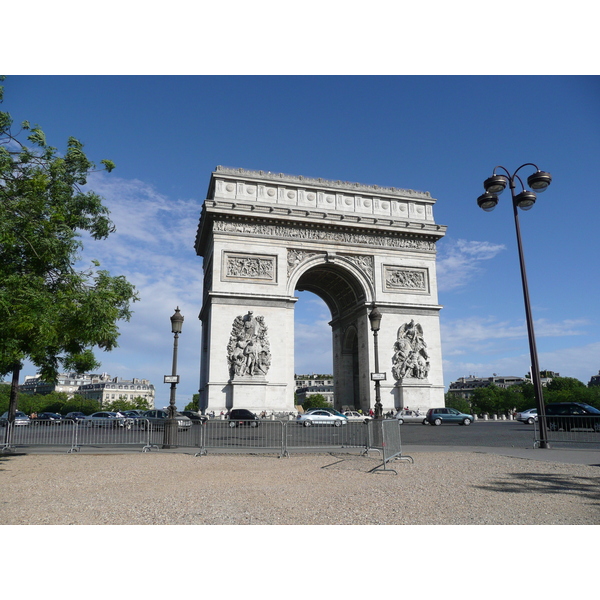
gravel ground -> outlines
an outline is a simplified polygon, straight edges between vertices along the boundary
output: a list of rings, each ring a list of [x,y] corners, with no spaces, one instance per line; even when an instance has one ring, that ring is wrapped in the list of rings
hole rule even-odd
[[[295,455],[281,459],[271,455],[210,455],[202,457],[178,453],[20,455],[0,457],[0,524],[155,525],[239,525],[243,524],[328,525],[545,524],[600,524],[600,471],[594,466],[542,462],[488,454],[460,452],[413,452],[414,464],[399,460],[391,464],[399,475],[389,472],[368,473],[381,462],[374,457],[346,455]]]

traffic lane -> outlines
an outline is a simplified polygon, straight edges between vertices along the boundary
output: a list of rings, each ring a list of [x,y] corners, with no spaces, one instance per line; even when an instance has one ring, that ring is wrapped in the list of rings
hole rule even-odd
[[[406,445],[463,446],[506,447],[532,447],[535,440],[534,429],[533,425],[528,425],[515,421],[482,421],[478,420],[467,426],[455,424],[443,424],[439,426],[411,424],[403,424],[400,428],[402,443]]]

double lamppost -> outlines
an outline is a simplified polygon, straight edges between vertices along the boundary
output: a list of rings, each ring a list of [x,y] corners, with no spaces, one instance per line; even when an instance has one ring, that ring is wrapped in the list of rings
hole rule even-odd
[[[170,376],[166,375],[164,378],[164,383],[170,383],[170,398],[169,405],[167,409],[167,422],[165,423],[163,443],[163,448],[171,448],[176,447],[178,426],[178,421],[176,415],[176,387],[179,380],[177,373],[177,363],[178,341],[179,334],[182,332],[182,324],[185,318],[180,313],[179,307],[177,307],[174,314],[170,317],[172,332],[174,336],[172,371]]]
[[[517,208],[524,210],[530,210],[536,201],[536,194],[545,191],[553,179],[549,173],[542,171],[533,163],[524,163],[511,175],[506,168],[499,166],[495,167],[492,176],[485,180],[484,185],[486,192],[477,199],[479,207],[488,212],[492,211],[498,203],[498,197],[508,185],[511,191],[519,257],[529,342],[531,365],[531,373],[537,407],[540,436],[540,448],[549,448],[545,415],[543,396],[530,302]],[[519,170],[528,166],[534,167],[536,171],[526,179],[531,191],[526,190],[522,180],[518,175]],[[520,183],[522,191],[515,195],[516,181]],[[497,174],[497,171],[501,171],[506,174]]]

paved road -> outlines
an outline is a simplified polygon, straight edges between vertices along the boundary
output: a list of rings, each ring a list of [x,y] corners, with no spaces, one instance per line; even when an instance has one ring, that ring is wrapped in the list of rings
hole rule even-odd
[[[401,426],[402,443],[406,445],[447,446],[470,446],[496,448],[500,447],[531,448],[535,440],[534,426],[521,423],[517,421],[489,421],[477,420],[471,426],[448,425],[436,426],[413,424]],[[549,434],[552,448],[575,448],[589,450],[600,450],[600,433],[579,431],[569,435],[562,432]],[[569,439],[572,441],[560,441]]]

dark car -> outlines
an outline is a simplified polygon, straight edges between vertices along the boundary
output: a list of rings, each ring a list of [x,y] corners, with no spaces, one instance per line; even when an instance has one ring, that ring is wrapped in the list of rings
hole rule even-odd
[[[127,410],[122,412],[124,416],[131,420],[132,425],[138,426],[140,422],[139,420],[144,418],[142,414],[146,411],[138,410]]]
[[[155,430],[163,430],[167,421],[168,417],[167,411],[158,409],[154,409],[144,412],[139,424],[141,428],[146,428],[150,425]],[[178,431],[188,431],[192,425],[192,421],[186,416],[176,411],[175,415],[178,423]]]
[[[474,419],[473,415],[462,413],[453,408],[447,408],[433,408],[429,409],[426,415],[426,419],[430,424],[438,426],[444,423],[457,423],[460,425],[470,425]]]
[[[560,403],[552,403],[545,406],[547,428],[552,431],[557,431],[561,429],[567,431],[578,428],[592,429],[597,432],[600,432],[600,410],[587,404],[574,402],[564,402]]]
[[[188,417],[193,423],[196,422],[205,423],[208,419],[209,418],[195,411],[187,410],[185,410],[180,413],[181,414]]]
[[[257,415],[246,409],[234,409],[230,411],[228,416],[229,422],[229,426],[233,428],[240,426],[244,426],[257,427],[259,424],[259,418]]]
[[[77,421],[82,421],[86,419],[86,415],[82,412],[76,411],[72,412],[69,412],[65,417],[65,419],[74,421],[79,422]]]
[[[53,413],[49,412],[41,412],[31,419],[32,424],[37,425],[58,425],[62,424],[63,418],[60,414]]]

